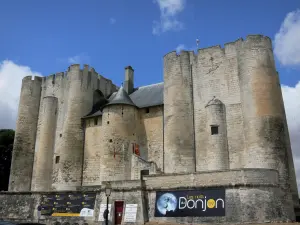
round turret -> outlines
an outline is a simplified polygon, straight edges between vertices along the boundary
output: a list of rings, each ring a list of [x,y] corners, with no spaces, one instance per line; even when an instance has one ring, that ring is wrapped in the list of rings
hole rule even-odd
[[[238,52],[238,63],[242,106],[244,121],[245,150],[244,159],[245,168],[261,168],[274,169],[278,170],[280,186],[284,194],[280,197],[286,207],[283,209],[283,217],[290,219],[294,219],[293,206],[289,182],[289,174],[287,146],[285,134],[285,117],[280,87],[276,71],[271,41],[269,38],[263,36],[251,35],[243,42]]]
[[[226,120],[226,115],[225,106],[219,99],[215,98],[209,102],[206,106],[207,123],[208,141],[206,156],[206,159],[202,162],[210,162],[208,163],[203,163],[207,170],[224,170],[229,168],[228,155],[227,141]]]
[[[135,141],[136,135],[136,127],[138,115],[137,108],[128,95],[125,90],[121,87],[110,102],[104,106],[102,113],[101,145],[100,170],[100,181],[121,180],[130,179],[131,175],[130,171],[131,167],[131,153],[132,155],[131,143]]]
[[[32,167],[34,160],[34,154],[36,137],[41,93],[42,77],[35,77],[32,80],[32,76],[28,76],[23,78],[22,83],[22,87],[20,96],[18,116],[16,127],[15,136],[12,155],[12,161],[9,184],[9,191],[30,191],[31,184],[32,180]]]
[[[51,191],[52,182],[53,158],[55,137],[55,133],[57,121],[58,101],[56,97],[48,96],[41,101],[42,106],[40,116],[40,123],[39,138],[37,144],[35,155],[35,159],[33,168],[33,172],[31,190],[34,191]]]

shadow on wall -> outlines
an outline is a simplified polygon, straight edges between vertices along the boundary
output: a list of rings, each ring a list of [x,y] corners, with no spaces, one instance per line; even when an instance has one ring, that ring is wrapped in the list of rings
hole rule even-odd
[[[8,189],[9,180],[11,163],[12,157],[12,153],[15,133],[14,130],[8,129],[0,129],[0,178],[1,176],[0,183],[0,191],[7,191]]]
[[[139,109],[139,127],[138,131],[139,131],[138,135],[138,139],[137,141],[139,145],[140,155],[144,160],[148,160],[148,143],[146,130],[145,125],[143,119],[142,113]]]

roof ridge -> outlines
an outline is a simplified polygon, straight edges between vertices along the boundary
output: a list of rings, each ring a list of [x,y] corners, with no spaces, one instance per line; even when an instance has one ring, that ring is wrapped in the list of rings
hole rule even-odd
[[[138,87],[138,90],[140,88],[152,86],[162,84],[164,84],[164,82],[158,82],[160,83],[156,83],[143,86]]]

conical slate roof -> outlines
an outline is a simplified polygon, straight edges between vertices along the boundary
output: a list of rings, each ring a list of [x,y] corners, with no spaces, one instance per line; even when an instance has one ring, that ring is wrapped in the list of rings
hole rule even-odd
[[[220,99],[215,98],[213,99],[209,102],[209,105],[218,105],[223,103],[219,100]]]
[[[210,100],[205,107],[207,107],[213,105],[222,105],[223,103],[218,99],[214,96],[213,99]]]
[[[122,86],[121,86],[117,93],[114,96],[111,101],[107,104],[105,106],[118,104],[129,105],[135,106],[135,105],[127,93]]]

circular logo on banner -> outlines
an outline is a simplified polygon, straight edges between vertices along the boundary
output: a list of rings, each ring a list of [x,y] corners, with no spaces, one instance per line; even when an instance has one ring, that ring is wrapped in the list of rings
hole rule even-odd
[[[215,200],[213,199],[209,199],[207,202],[207,207],[210,208],[214,208],[215,206]]]
[[[177,200],[176,196],[170,193],[166,193],[159,197],[159,199],[157,201],[157,208],[159,212],[163,215],[166,215],[167,212],[174,212],[176,210],[177,204]]]

